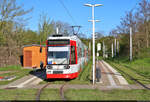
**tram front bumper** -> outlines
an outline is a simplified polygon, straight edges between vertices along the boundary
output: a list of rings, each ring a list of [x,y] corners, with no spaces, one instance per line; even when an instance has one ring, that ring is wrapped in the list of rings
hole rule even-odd
[[[76,73],[66,74],[48,74],[46,75],[47,79],[53,78],[53,79],[57,78],[64,79],[73,79],[79,76],[77,75],[79,74],[77,71]]]

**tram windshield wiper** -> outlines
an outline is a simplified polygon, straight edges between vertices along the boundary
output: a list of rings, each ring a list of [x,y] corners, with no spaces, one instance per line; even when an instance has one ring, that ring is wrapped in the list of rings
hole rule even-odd
[[[65,58],[60,64],[63,64],[66,60]]]

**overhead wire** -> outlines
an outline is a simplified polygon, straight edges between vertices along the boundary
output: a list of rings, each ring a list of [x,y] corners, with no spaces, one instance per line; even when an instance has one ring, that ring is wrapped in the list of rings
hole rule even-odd
[[[75,20],[65,5],[62,0],[58,0],[62,6],[63,6],[66,11],[68,15],[71,19],[74,24],[76,25],[77,24]]]

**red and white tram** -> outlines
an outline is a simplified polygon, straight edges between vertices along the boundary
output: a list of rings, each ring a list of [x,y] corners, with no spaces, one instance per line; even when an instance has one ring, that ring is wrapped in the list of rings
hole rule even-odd
[[[47,61],[46,69],[46,73],[47,79],[52,78],[63,78],[72,79],[78,77],[79,74],[82,69],[84,64],[87,62],[88,58],[88,50],[87,48],[76,35],[71,36],[53,35],[49,37],[48,36],[47,43],[47,54],[46,63]]]

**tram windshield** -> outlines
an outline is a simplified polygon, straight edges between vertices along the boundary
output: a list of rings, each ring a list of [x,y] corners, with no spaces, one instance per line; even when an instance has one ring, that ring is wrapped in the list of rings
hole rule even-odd
[[[62,46],[62,50],[56,51],[58,50],[53,50],[52,52],[52,48],[51,46],[51,50],[48,51],[47,56],[47,63],[50,64],[69,64],[69,51],[65,50],[67,49],[63,50],[64,49]],[[49,49],[50,49],[50,48],[49,47]],[[53,49],[54,49],[54,48],[53,47]]]

